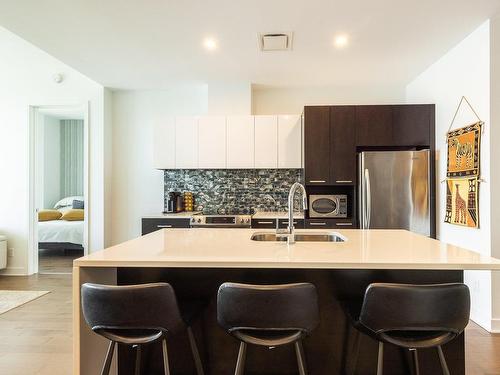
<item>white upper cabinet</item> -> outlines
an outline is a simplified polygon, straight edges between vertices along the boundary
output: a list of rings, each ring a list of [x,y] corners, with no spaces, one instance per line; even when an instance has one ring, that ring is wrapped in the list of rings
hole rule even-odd
[[[175,123],[175,150],[176,168],[182,169],[193,169],[198,168],[198,117],[177,117]]]
[[[171,169],[175,168],[175,117],[168,117],[154,125],[154,131],[153,164],[155,169]]]
[[[226,144],[227,156],[227,168],[254,168],[254,116],[227,116],[227,140]]]
[[[302,168],[302,136],[301,115],[278,115],[278,168]]]
[[[226,168],[226,116],[204,116],[199,118],[198,127],[198,168],[205,168],[209,169],[222,168]]]
[[[255,116],[255,168],[277,168],[278,164],[278,117],[271,115],[263,116]]]

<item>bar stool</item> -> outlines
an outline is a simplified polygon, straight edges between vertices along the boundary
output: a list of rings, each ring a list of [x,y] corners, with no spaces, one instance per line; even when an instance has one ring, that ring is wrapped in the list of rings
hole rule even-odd
[[[136,347],[135,375],[140,374],[141,354],[141,345],[150,344],[161,340],[162,344],[164,374],[170,375],[167,345],[167,340],[170,335],[186,329],[198,375],[203,375],[203,369],[195,340],[190,326],[186,324],[181,315],[173,288],[168,283],[158,283],[124,286],[113,286],[85,283],[81,289],[83,314],[87,323],[94,332],[110,340],[106,358],[102,368],[101,375],[109,374],[115,345],[117,343]]]
[[[220,325],[240,341],[240,345],[235,372],[235,375],[243,375],[245,364],[247,344],[271,347],[294,344],[297,361],[300,375],[307,375],[306,364],[301,340],[310,333],[319,324],[318,298],[315,286],[308,283],[302,283],[279,285],[255,285],[232,283],[227,282],[221,285],[218,292],[217,303],[217,320]]]
[[[468,324],[470,311],[470,296],[468,287],[464,284],[459,283],[424,285],[375,283],[368,286],[360,311],[350,311],[352,321],[356,329],[378,341],[378,354],[377,375],[383,375],[384,343],[391,344],[408,350],[412,353],[414,374],[419,375],[418,349],[429,348],[436,348],[438,353],[443,374],[450,375],[449,370],[441,347],[461,334]]]

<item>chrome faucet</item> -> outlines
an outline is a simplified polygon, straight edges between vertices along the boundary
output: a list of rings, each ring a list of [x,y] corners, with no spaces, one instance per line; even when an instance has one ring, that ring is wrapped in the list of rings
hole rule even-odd
[[[302,197],[303,209],[307,211],[307,197],[305,187],[301,183],[297,182],[291,186],[289,193],[288,200],[288,228],[287,232],[288,236],[287,235],[288,244],[295,244],[294,226],[293,211],[294,201],[294,197],[297,189],[301,189]]]

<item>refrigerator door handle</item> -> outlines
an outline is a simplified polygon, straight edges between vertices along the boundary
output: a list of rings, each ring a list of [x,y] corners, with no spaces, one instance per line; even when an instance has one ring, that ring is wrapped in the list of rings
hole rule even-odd
[[[370,174],[368,169],[365,169],[364,173],[365,177],[365,186],[366,184],[365,192],[366,196],[365,200],[366,212],[365,216],[366,222],[366,226],[365,224],[366,229],[370,229],[371,213],[371,193],[370,178]]]

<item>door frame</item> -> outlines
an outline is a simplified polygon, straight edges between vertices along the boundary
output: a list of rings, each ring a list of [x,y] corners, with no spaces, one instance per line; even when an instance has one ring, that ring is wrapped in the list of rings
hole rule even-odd
[[[56,110],[61,109],[77,111],[83,114],[84,126],[84,143],[83,147],[84,157],[84,185],[83,189],[84,203],[84,226],[83,239],[84,255],[88,255],[89,233],[89,208],[90,204],[89,193],[89,130],[90,126],[89,121],[89,101],[82,103],[52,104],[29,105],[28,110],[29,127],[28,132],[28,148],[29,152],[28,161],[28,205],[29,209],[28,220],[28,227],[29,231],[28,240],[28,274],[30,275],[39,272],[38,239],[38,210],[36,198],[37,187],[38,189],[36,166],[37,144],[36,140],[37,132],[37,119],[40,109]]]

